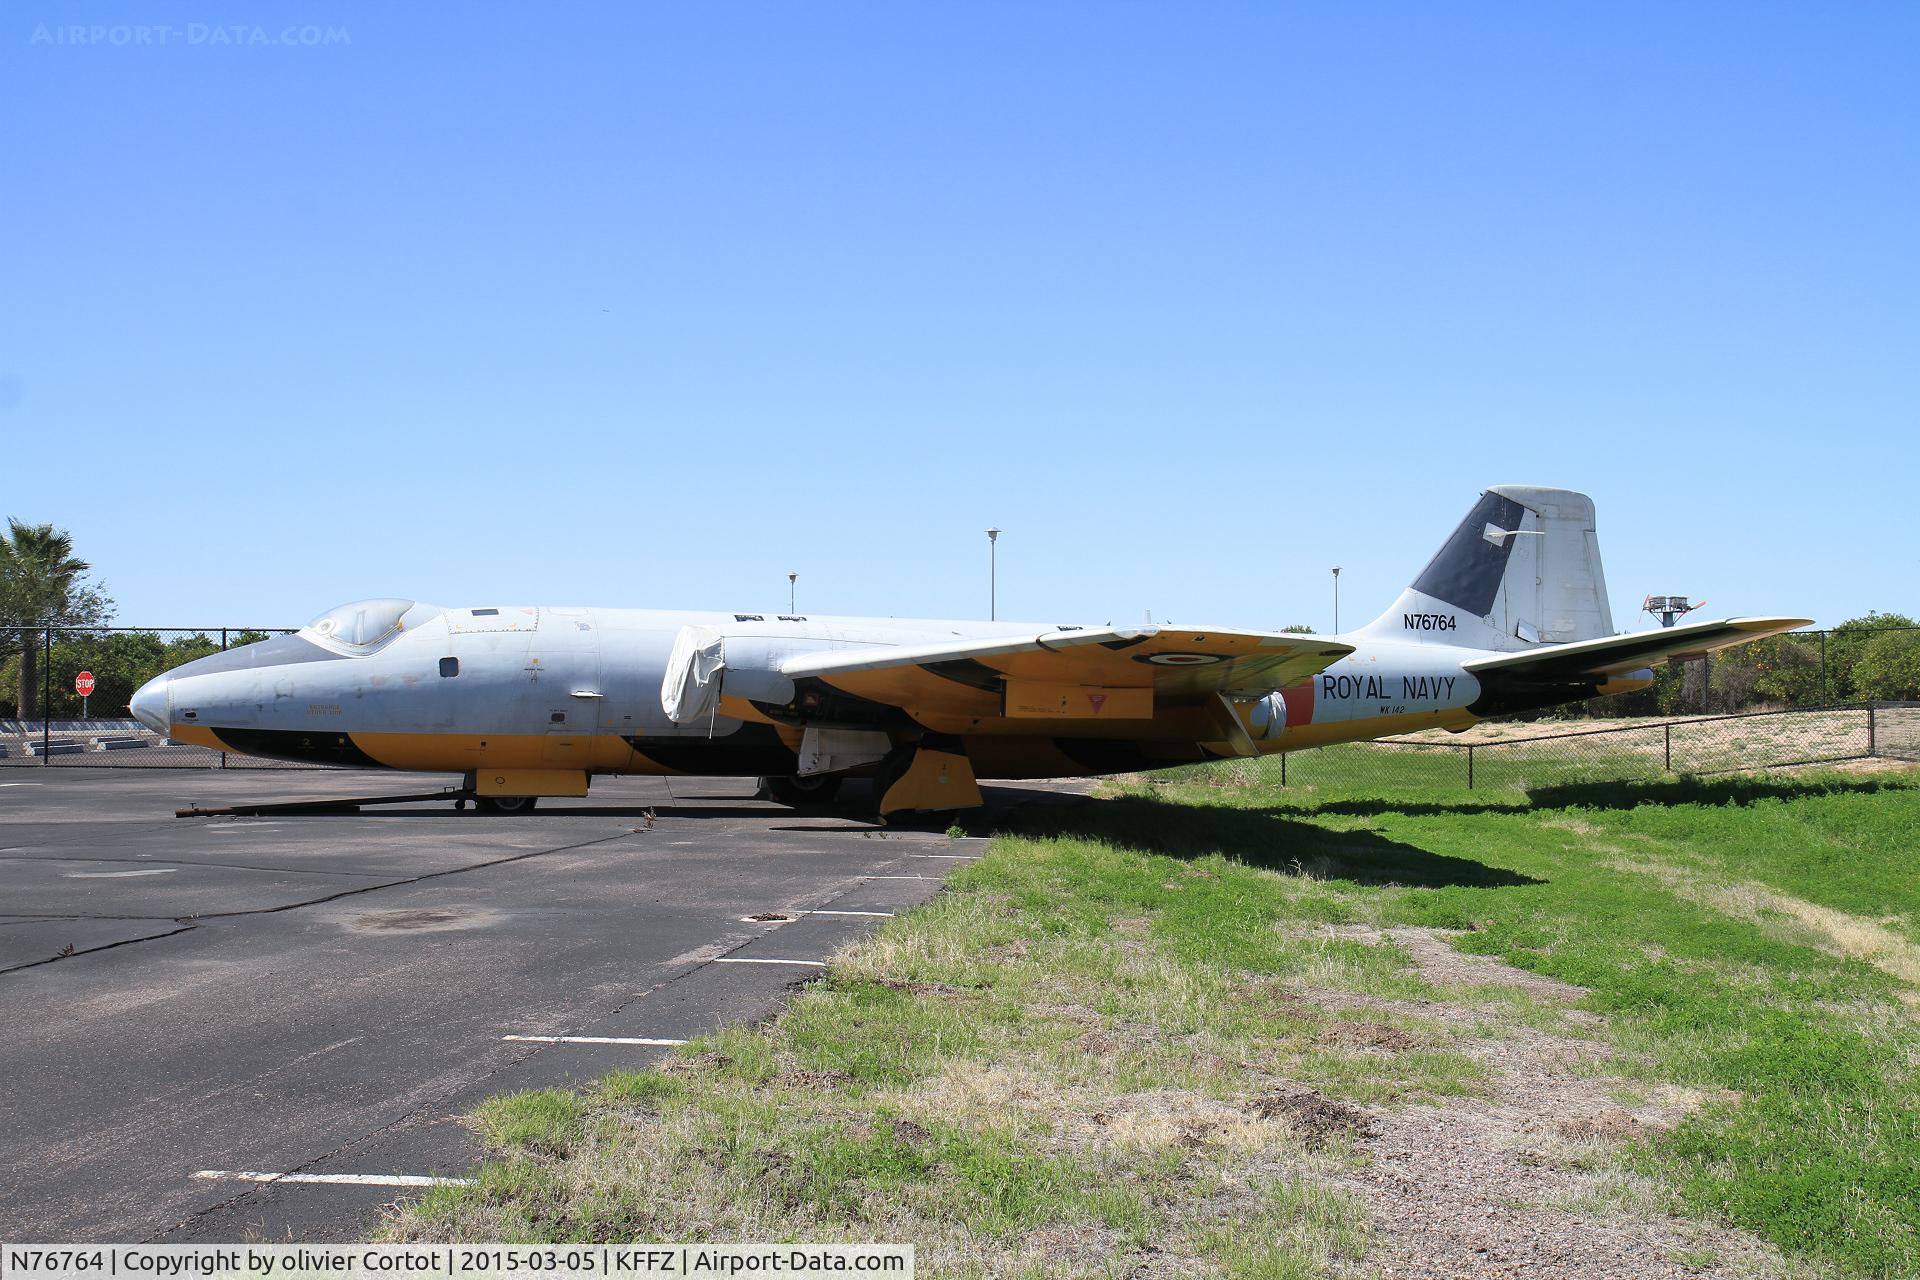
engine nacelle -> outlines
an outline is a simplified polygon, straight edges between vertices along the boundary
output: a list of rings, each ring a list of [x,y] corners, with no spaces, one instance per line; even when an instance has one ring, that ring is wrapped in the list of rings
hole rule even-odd
[[[1281,694],[1276,691],[1254,703],[1249,716],[1249,734],[1257,741],[1270,742],[1280,740],[1286,725],[1286,706]]]

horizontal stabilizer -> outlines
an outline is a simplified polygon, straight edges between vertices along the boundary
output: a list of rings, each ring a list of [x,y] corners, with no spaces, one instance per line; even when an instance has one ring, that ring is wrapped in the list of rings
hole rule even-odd
[[[1614,676],[1787,632],[1811,624],[1811,620],[1792,618],[1738,618],[1703,622],[1542,647],[1466,661],[1461,666],[1475,676],[1491,673],[1530,680],[1553,681]]]

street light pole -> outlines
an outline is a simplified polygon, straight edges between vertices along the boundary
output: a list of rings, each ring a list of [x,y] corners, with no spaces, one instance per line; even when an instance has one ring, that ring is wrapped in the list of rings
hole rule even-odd
[[[1333,631],[1336,636],[1340,632],[1339,619],[1339,591],[1338,586],[1341,567],[1336,565],[1331,568],[1333,583]]]
[[[995,526],[986,530],[990,546],[990,620],[997,620],[997,539],[1001,531]]]
[[[790,599],[789,614],[797,614],[796,600],[797,596],[797,572],[789,572],[787,576],[790,584]]]

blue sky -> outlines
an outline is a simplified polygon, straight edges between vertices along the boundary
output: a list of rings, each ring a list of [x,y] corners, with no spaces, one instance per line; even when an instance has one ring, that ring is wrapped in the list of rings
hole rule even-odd
[[[1914,442],[1920,374],[1920,92],[1912,72],[1920,6],[1887,5],[874,4],[640,5],[21,4],[0,17],[0,424],[3,513],[70,528],[133,623],[294,624],[352,597],[776,610],[796,569],[804,611],[984,617],[987,525],[999,525],[1001,617],[1330,627],[1329,565],[1341,563],[1344,624],[1388,605],[1487,483],[1563,484],[1594,495],[1618,625],[1649,591],[1704,596],[1712,613],[1796,613],[1830,622],[1873,608],[1917,611]]]

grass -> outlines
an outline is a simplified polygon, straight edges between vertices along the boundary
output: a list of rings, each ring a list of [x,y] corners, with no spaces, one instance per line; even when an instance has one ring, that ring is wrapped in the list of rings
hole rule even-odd
[[[1503,985],[1432,987],[1404,951],[1364,931],[1412,924],[1461,930],[1456,946],[1589,989],[1580,1005],[1605,1018],[1623,1096],[1677,1085],[1704,1100],[1675,1130],[1582,1150],[1608,1177],[1641,1179],[1665,1210],[1735,1225],[1820,1268],[1876,1280],[1920,1273],[1920,975],[1902,970],[1920,913],[1920,870],[1910,861],[1920,793],[1910,776],[1691,779],[1466,792],[1454,785],[1277,787],[1242,764],[1225,764],[1121,784],[1112,798],[1041,815],[1048,826],[1004,835],[937,898],[844,953],[771,1024],[700,1040],[656,1070],[612,1075],[585,1093],[543,1092],[492,1100],[473,1119],[496,1154],[473,1188],[438,1187],[391,1224],[398,1238],[913,1240],[927,1274],[1048,1276],[1129,1272],[1150,1250],[1184,1273],[1255,1277],[1313,1276],[1364,1263],[1370,1232],[1364,1208],[1336,1184],[1365,1153],[1259,1104],[1273,1089],[1307,1086],[1334,1102],[1393,1107],[1437,1105],[1490,1087],[1454,1019],[1419,1017],[1404,1001],[1470,1011],[1486,1035],[1565,1027],[1564,1004]]]

